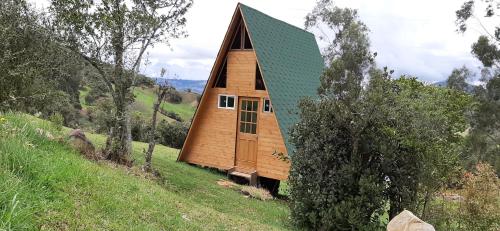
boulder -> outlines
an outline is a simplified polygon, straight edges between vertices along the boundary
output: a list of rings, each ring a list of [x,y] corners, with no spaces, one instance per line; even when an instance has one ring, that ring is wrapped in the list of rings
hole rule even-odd
[[[399,214],[392,219],[389,223],[387,227],[387,231],[435,231],[434,227],[431,225],[423,221],[416,216],[408,210],[405,210]]]
[[[69,134],[69,140],[70,144],[84,156],[89,159],[96,160],[100,159],[100,157],[97,153],[95,149],[95,147],[92,143],[85,135],[83,131],[79,129],[73,129]]]

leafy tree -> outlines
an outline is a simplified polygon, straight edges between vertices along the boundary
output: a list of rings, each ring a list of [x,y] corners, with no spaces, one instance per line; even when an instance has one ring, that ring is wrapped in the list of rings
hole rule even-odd
[[[145,51],[150,47],[159,42],[168,42],[172,38],[177,38],[185,35],[183,28],[186,21],[184,16],[191,4],[192,0],[166,0],[152,1],[140,0],[136,1],[114,0],[95,1],[91,0],[52,0],[50,10],[53,16],[51,23],[58,32],[61,39],[65,46],[80,54],[89,64],[96,69],[109,91],[113,100],[115,111],[112,132],[107,143],[110,144],[105,151],[108,159],[121,163],[129,163],[129,157],[131,145],[130,141],[129,106],[133,99],[131,88],[134,84],[136,74],[140,67]],[[112,75],[107,74],[104,67],[110,63],[112,67]]]
[[[42,112],[43,118],[48,118],[51,114],[58,113],[64,115],[65,125],[74,125],[76,120],[76,108],[79,108],[79,95],[78,88],[81,78],[82,61],[78,57],[59,46],[52,38],[50,31],[45,30],[41,22],[43,17],[32,9],[31,5],[24,1],[13,1],[9,0],[0,2],[0,30],[2,34],[0,40],[0,110],[14,110],[32,113]],[[53,104],[46,103],[53,102]]]
[[[296,149],[291,155],[291,170],[289,179],[292,217],[299,227],[315,230],[369,230],[382,229],[381,216],[388,211],[390,219],[405,208],[424,214],[425,206],[431,195],[444,185],[449,177],[458,167],[458,151],[464,138],[458,134],[466,129],[465,111],[470,102],[470,97],[462,92],[423,85],[416,78],[402,77],[396,81],[391,78],[392,71],[377,69],[369,50],[368,31],[358,19],[354,10],[337,8],[328,1],[320,1],[308,19],[316,19],[312,25],[318,26],[325,25],[335,32],[335,41],[342,41],[342,45],[327,48],[324,55],[327,66],[324,70],[318,99],[304,99],[300,104],[300,121],[291,131],[291,140]]]
[[[478,103],[472,116],[471,129],[468,139],[468,144],[464,154],[464,158],[469,168],[481,161],[486,161],[493,165],[500,176],[500,71],[500,24],[495,25],[493,32],[484,26],[481,22],[481,18],[476,15],[478,11],[476,8],[478,3],[483,3],[482,8],[478,10],[483,13],[484,17],[482,19],[489,19],[496,23],[500,17],[500,1],[496,0],[469,0],[464,3],[460,9],[456,11],[458,31],[462,33],[466,32],[468,28],[468,21],[472,18],[476,19],[483,29],[483,33],[472,46],[472,53],[481,61],[484,66],[481,79],[483,84],[476,88],[475,95]]]
[[[447,87],[453,89],[461,91],[466,92],[469,90],[467,80],[468,80],[473,77],[473,73],[465,66],[460,67],[462,68],[455,68],[450,75],[447,80]]]
[[[334,94],[329,91],[334,91],[337,96],[341,98],[356,97],[361,89],[361,83],[366,72],[373,63],[373,58],[370,52],[370,43],[368,34],[369,30],[365,24],[359,20],[357,10],[336,7],[330,0],[320,0],[311,13],[307,15],[305,25],[306,29],[321,31],[319,38],[328,44],[323,52],[324,60],[330,67],[321,78],[321,86],[319,89],[319,94]]]

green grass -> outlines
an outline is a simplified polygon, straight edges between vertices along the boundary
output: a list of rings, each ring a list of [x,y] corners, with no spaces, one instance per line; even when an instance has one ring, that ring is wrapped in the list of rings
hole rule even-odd
[[[152,88],[148,88],[136,87],[134,90],[134,94],[136,97],[134,102],[132,105],[132,113],[139,113],[147,120],[151,119],[153,112],[153,104],[156,100],[156,96]],[[177,113],[185,121],[189,121],[194,114],[196,108],[192,104],[193,96],[189,95],[188,97],[186,94],[185,99],[189,98],[188,102],[183,102],[178,104],[174,104],[166,102],[162,103],[162,108],[167,111]],[[85,110],[89,105],[85,101],[85,96],[89,94],[90,89],[88,87],[84,87],[84,88],[80,90],[80,103]],[[166,120],[170,122],[175,120],[160,113],[158,115],[159,122],[161,120]]]
[[[287,203],[279,200],[263,201],[243,197],[239,192],[216,185],[216,181],[225,177],[216,172],[176,162],[177,150],[158,145],[154,152],[153,165],[163,176],[162,181],[145,178],[136,167],[129,169],[102,161],[97,163],[84,159],[59,138],[63,132],[57,132],[51,124],[27,115],[15,114],[0,115],[7,121],[0,121],[0,230],[192,230],[280,230],[288,228],[289,211]],[[146,148],[146,144],[134,142],[133,148],[137,166],[142,163],[142,150]],[[87,134],[97,145],[101,145],[105,139],[102,135]],[[57,137],[51,141],[50,136]]]
[[[152,106],[156,98],[156,97],[152,88],[146,88],[136,87],[134,90],[134,95],[136,96],[134,104],[134,108],[138,109],[145,114],[152,113]],[[196,108],[189,103],[185,103],[175,104],[164,102],[162,104],[162,108],[167,111],[174,112],[180,115],[181,118],[185,121],[189,121],[194,114]],[[148,109],[142,111],[142,108],[147,107]]]
[[[87,102],[86,104],[85,98],[89,93],[90,89],[86,87],[85,87],[80,90],[79,89],[80,93],[79,100],[82,107],[83,108],[84,108],[88,107]]]

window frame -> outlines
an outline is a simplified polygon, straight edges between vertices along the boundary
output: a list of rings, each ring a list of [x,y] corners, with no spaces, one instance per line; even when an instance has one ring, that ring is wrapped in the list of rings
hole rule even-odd
[[[236,109],[237,105],[237,96],[235,95],[222,94],[218,94],[217,107],[220,109],[228,109],[232,110]],[[221,107],[220,104],[221,96],[225,96],[226,98],[226,105],[225,107]],[[231,97],[232,97],[234,101],[233,106],[234,107],[229,107],[227,106],[228,102],[228,98]]]
[[[264,113],[268,113],[270,114],[274,112],[273,109],[273,107],[269,97],[263,97],[262,100],[263,98],[262,105],[262,112]],[[268,100],[269,102],[269,111],[266,111],[265,108],[265,101]]]

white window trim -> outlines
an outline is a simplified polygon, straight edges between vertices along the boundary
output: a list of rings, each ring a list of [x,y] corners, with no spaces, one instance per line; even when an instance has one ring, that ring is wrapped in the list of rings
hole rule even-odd
[[[272,110],[272,104],[269,97],[263,97],[262,106],[262,112],[265,113],[273,113]],[[270,110],[269,111],[265,111],[265,100],[269,100],[270,108]]]
[[[236,107],[238,101],[237,100],[237,96],[235,95],[219,94],[218,95],[217,107],[220,109],[229,109],[234,110]],[[220,100],[221,96],[226,96],[226,107],[221,107],[220,104]],[[233,97],[234,99],[234,103],[233,107],[228,107],[227,104],[228,101],[227,100],[228,97]]]

